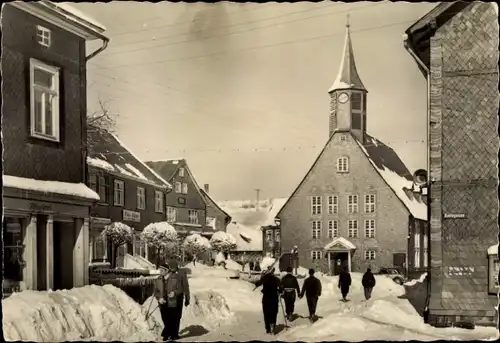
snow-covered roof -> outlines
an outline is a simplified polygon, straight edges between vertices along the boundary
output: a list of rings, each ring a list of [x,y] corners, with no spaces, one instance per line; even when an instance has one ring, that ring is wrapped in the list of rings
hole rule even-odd
[[[229,221],[232,219],[230,215],[222,209],[213,198],[209,196],[209,194],[202,189],[200,189],[200,193],[201,193],[206,204],[211,206],[217,209],[225,215],[226,215],[227,219],[225,219]],[[214,220],[211,224],[210,222],[210,227],[214,229],[212,230],[216,230],[216,224]]]
[[[494,245],[488,248],[488,252],[487,250],[488,255],[497,255],[498,253],[498,249],[499,245],[497,244],[495,245]]]
[[[330,88],[328,92],[340,89],[351,89],[366,90],[366,89],[361,80],[357,71],[354,56],[350,35],[349,25],[347,26],[343,50],[343,53],[339,70],[336,78],[333,84]]]
[[[106,27],[101,23],[87,14],[85,14],[73,6],[66,2],[51,2],[57,7],[79,19],[80,23],[92,29],[95,27],[99,28],[101,31],[105,31]],[[45,2],[47,1],[42,1]]]
[[[395,193],[409,211],[416,219],[427,220],[428,216],[427,205],[420,199],[415,198],[411,190],[413,185],[413,179],[412,175],[398,156],[393,149],[389,147],[382,142],[371,136],[366,133],[366,143],[363,144],[357,140],[356,141],[371,163],[387,184]]]
[[[266,221],[261,225],[264,226],[271,226],[275,225],[275,220],[277,216],[278,213],[288,200],[288,198],[276,198],[271,200],[271,207],[268,215]]]
[[[348,240],[342,237],[338,237],[333,240],[324,247],[325,250],[328,250],[334,247],[339,244],[344,247],[344,248],[353,250],[356,249],[356,246]]]
[[[262,243],[262,232],[260,231],[260,227],[252,226],[246,226],[242,224],[236,222],[232,222],[226,227],[226,232],[232,235],[236,240],[236,244],[237,246],[236,251],[262,251],[263,248]]]
[[[181,166],[182,162],[187,162],[182,157],[178,159],[169,159],[149,161],[144,162],[151,168],[161,175],[165,180],[171,180],[174,176],[178,168]]]
[[[256,201],[248,200],[233,200],[219,201],[218,203],[221,208],[232,217],[232,220],[246,226],[258,227],[259,228],[263,226],[275,225],[274,221],[278,212],[279,212],[282,206],[287,202],[288,198],[273,198],[271,199],[264,199],[259,201],[258,206]]]
[[[93,200],[98,200],[100,199],[97,193],[82,183],[73,183],[54,181],[40,180],[7,175],[3,175],[3,187],[5,187],[49,193],[73,196]]]
[[[171,185],[153,170],[145,163],[140,160],[137,156],[120,141],[118,137],[104,130],[88,130],[89,154],[87,158],[88,165],[97,168],[105,170],[116,174],[120,174],[140,181],[164,188],[171,188]]]

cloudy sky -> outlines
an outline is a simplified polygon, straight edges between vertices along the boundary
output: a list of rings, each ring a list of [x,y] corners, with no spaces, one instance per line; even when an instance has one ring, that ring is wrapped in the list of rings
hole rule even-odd
[[[403,47],[403,32],[414,22],[434,7],[436,3],[342,2],[263,4],[221,2],[216,4],[160,3],[116,1],[107,3],[76,3],[75,7],[104,24],[111,39],[108,49],[90,61],[88,67],[89,111],[96,111],[99,97],[117,118],[116,133],[141,159],[150,160],[185,157],[199,184],[209,183],[214,199],[254,199],[258,187],[261,198],[288,197],[307,171],[328,138],[329,97],[327,93],[338,71],[344,39],[346,16],[349,12],[354,52],[359,73],[368,91],[368,132],[396,150],[411,171],[426,167],[426,83],[415,63]],[[94,49],[99,44],[93,43],[87,48]]]

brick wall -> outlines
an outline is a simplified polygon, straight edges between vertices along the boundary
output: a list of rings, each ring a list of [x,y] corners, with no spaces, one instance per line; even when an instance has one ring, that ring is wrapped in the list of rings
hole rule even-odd
[[[431,277],[430,320],[434,325],[445,326],[461,318],[468,318],[477,322],[492,322],[494,313],[493,308],[497,298],[488,294],[488,261],[486,252],[489,246],[497,243],[498,228],[497,223],[498,209],[497,194],[498,133],[498,18],[492,4],[476,2],[471,4],[441,27],[431,39],[430,85],[431,89],[431,110],[430,147],[431,161],[430,177],[433,182],[430,189],[431,203]],[[443,214],[461,213],[467,216],[462,219],[442,219]],[[458,273],[454,268],[462,268]]]
[[[319,159],[314,169],[308,176],[280,214],[281,226],[281,251],[290,251],[294,245],[298,245],[300,265],[307,268],[314,267],[327,272],[328,263],[325,257],[319,263],[313,263],[311,256],[311,250],[322,250],[325,245],[331,241],[327,236],[328,220],[338,219],[339,223],[339,235],[350,240],[357,248],[353,256],[352,265],[353,271],[362,272],[370,265],[376,270],[383,266],[393,266],[393,253],[406,253],[409,215],[405,207],[372,166],[351,135],[345,133],[347,140],[341,142],[340,137],[344,133],[336,133],[325,149],[324,153]],[[323,228],[321,239],[312,240],[311,195],[322,196],[323,206],[322,216]],[[326,210],[326,195],[339,195],[339,216],[328,216]],[[347,193],[359,194],[359,213],[355,215],[347,215]],[[376,214],[364,214],[364,193],[376,193]],[[335,165],[337,157],[348,155],[350,159],[349,174],[337,174]],[[364,219],[374,218],[376,222],[376,239],[364,238]],[[359,219],[359,239],[347,238],[347,219]],[[378,250],[376,261],[364,261],[364,252],[365,248],[374,248]]]
[[[85,96],[81,83],[86,81],[83,75],[85,71],[85,42],[81,38],[6,4],[2,9],[2,95],[2,126],[9,129],[2,130],[4,147],[4,156],[3,170],[5,174],[44,180],[57,180],[67,182],[85,182],[85,166],[83,162],[85,131],[82,118],[86,115],[85,102],[80,100]],[[60,113],[60,143],[52,142],[30,137],[30,103],[29,62],[30,58],[61,68],[60,88],[61,92]],[[50,48],[45,48],[36,42],[36,25],[42,25],[52,31]]]

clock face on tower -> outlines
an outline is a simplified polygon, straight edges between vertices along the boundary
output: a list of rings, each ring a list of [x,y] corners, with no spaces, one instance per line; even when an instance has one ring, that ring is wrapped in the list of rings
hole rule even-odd
[[[347,102],[349,99],[349,97],[347,93],[341,93],[338,98],[338,101],[343,104]]]

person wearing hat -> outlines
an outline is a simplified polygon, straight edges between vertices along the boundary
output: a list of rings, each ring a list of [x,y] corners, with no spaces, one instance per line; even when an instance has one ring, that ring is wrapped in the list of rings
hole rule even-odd
[[[282,278],[281,282],[284,293],[283,292],[283,297],[285,304],[285,308],[286,316],[289,321],[292,321],[295,307],[296,296],[300,295],[300,289],[299,284],[296,277],[292,273],[293,269],[290,265],[286,269],[286,275]]]
[[[276,322],[279,309],[279,298],[282,292],[281,282],[279,278],[274,275],[275,271],[275,267],[269,266],[266,271],[262,275],[259,281],[256,282],[255,289],[262,285],[262,305],[265,327],[266,333],[275,334]]]
[[[314,276],[315,270],[311,268],[309,271],[309,277],[305,279],[299,298],[302,298],[305,294],[306,298],[309,312],[309,319],[312,324],[317,318],[316,311],[318,300],[321,295],[322,291],[322,285],[320,280]]]
[[[166,272],[161,275],[155,282],[155,296],[158,301],[162,320],[164,324],[164,328],[162,332],[162,336],[165,341],[170,339],[173,340],[179,339],[180,319],[181,321],[183,305],[188,306],[190,302],[190,291],[186,272],[179,270],[177,259],[171,259],[165,267]]]

